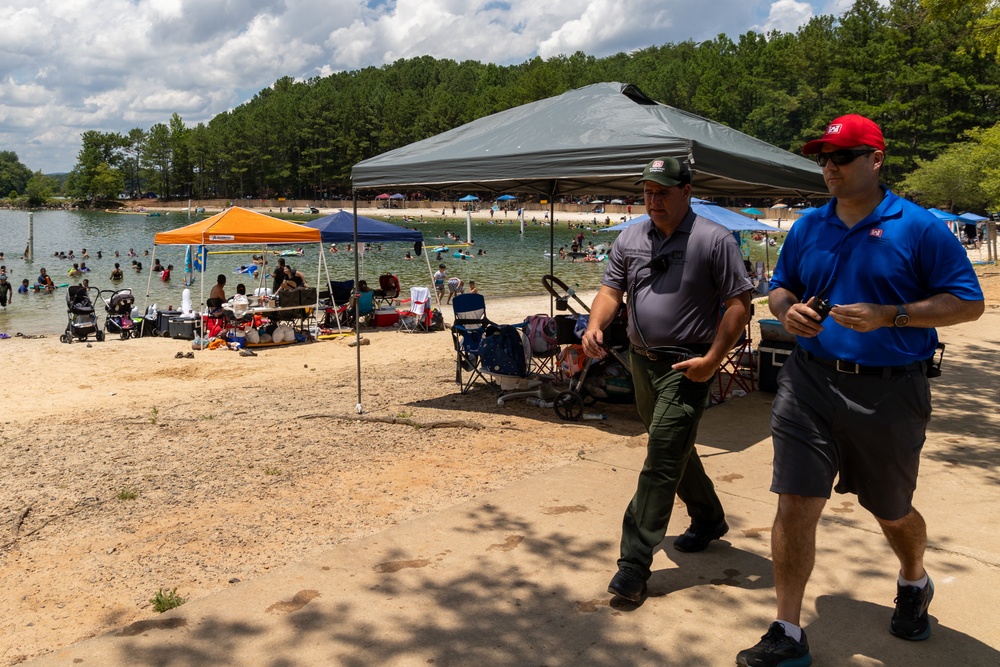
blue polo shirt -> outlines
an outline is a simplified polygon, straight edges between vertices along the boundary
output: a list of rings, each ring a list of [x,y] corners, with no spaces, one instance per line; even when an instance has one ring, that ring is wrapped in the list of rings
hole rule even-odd
[[[978,279],[963,247],[945,223],[921,207],[884,190],[884,198],[873,213],[850,229],[836,216],[836,200],[796,221],[783,244],[770,288],[786,288],[804,302],[827,287],[826,297],[833,305],[865,302],[886,305],[903,304],[921,300],[940,293],[950,293],[962,300],[977,301],[984,298]],[[849,360],[863,365],[884,366],[902,365],[929,358],[933,353],[938,340],[935,328],[883,327],[871,332],[861,333],[839,325],[831,318],[824,320],[822,333],[812,338],[798,337],[799,346],[822,358]]]

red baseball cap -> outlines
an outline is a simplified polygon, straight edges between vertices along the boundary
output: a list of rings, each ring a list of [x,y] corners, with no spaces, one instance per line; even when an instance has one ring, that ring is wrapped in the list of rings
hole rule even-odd
[[[880,150],[885,151],[885,143],[882,132],[876,123],[865,117],[855,114],[849,114],[837,118],[830,123],[822,137],[808,142],[802,147],[802,154],[811,155],[820,152],[822,144],[826,143],[841,148],[849,148],[860,145],[864,145]]]

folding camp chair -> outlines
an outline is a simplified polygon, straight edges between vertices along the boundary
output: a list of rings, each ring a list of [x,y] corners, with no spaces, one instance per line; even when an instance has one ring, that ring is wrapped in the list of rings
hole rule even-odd
[[[354,282],[353,280],[335,282],[329,282],[329,290],[319,293],[320,300],[324,308],[324,318],[321,324],[323,328],[330,329],[347,326],[347,322],[350,317],[347,312],[352,302]]]
[[[454,320],[451,331],[456,352],[456,380],[462,394],[467,394],[477,377],[490,386],[494,386],[494,382],[483,375],[479,355],[479,348],[486,325],[490,323],[486,315],[485,298],[480,294],[462,294],[454,297],[452,304],[454,312]],[[463,369],[469,374],[467,380],[463,381]]]
[[[400,331],[411,333],[419,331],[430,331],[431,314],[430,301],[430,290],[425,287],[411,287],[410,299],[401,301],[400,304],[408,304],[408,308],[396,310],[400,318]]]
[[[398,299],[400,292],[400,285],[398,277],[389,273],[385,273],[379,276],[379,289],[374,290],[374,300],[376,309],[384,305],[391,306],[396,299]]]
[[[752,354],[751,324],[755,311],[754,303],[750,303],[750,315],[745,330],[738,341],[727,354],[725,359],[716,372],[716,380],[717,390],[712,391],[711,398],[716,403],[723,403],[734,390],[738,389],[748,394],[754,391],[756,387],[754,363],[743,363],[751,358]]]
[[[348,303],[342,307],[342,311],[340,314],[342,326],[353,328],[357,322],[364,324],[368,324],[372,316],[375,311],[374,304],[373,292],[370,291],[353,294]]]

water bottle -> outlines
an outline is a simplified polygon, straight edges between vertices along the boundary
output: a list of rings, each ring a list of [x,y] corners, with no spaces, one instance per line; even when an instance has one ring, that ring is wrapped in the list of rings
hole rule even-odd
[[[553,408],[553,402],[548,402],[540,398],[534,397],[530,397],[526,399],[527,404],[537,407],[548,408]]]
[[[606,420],[607,416],[602,413],[584,413],[581,417],[585,420]]]

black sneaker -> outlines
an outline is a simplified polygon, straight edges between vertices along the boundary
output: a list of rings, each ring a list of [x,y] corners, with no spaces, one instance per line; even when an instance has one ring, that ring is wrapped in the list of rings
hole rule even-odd
[[[897,595],[895,599],[895,610],[890,623],[890,631],[893,635],[909,641],[918,641],[925,640],[930,636],[931,628],[928,613],[928,609],[934,593],[933,583],[928,576],[927,585],[923,588],[908,586],[897,585]]]
[[[676,538],[673,544],[674,548],[683,552],[699,552],[704,550],[709,546],[710,542],[718,539],[725,535],[729,529],[728,524],[724,521],[719,525],[709,528],[703,528],[692,524],[687,531]]]
[[[621,567],[611,581],[608,588],[608,592],[631,602],[637,603],[641,602],[647,591],[647,585],[645,579],[630,569]]]
[[[801,641],[796,641],[787,636],[782,624],[776,621],[770,625],[767,632],[756,645],[739,653],[736,659],[736,664],[742,667],[808,667],[812,662],[805,631],[802,632]]]

